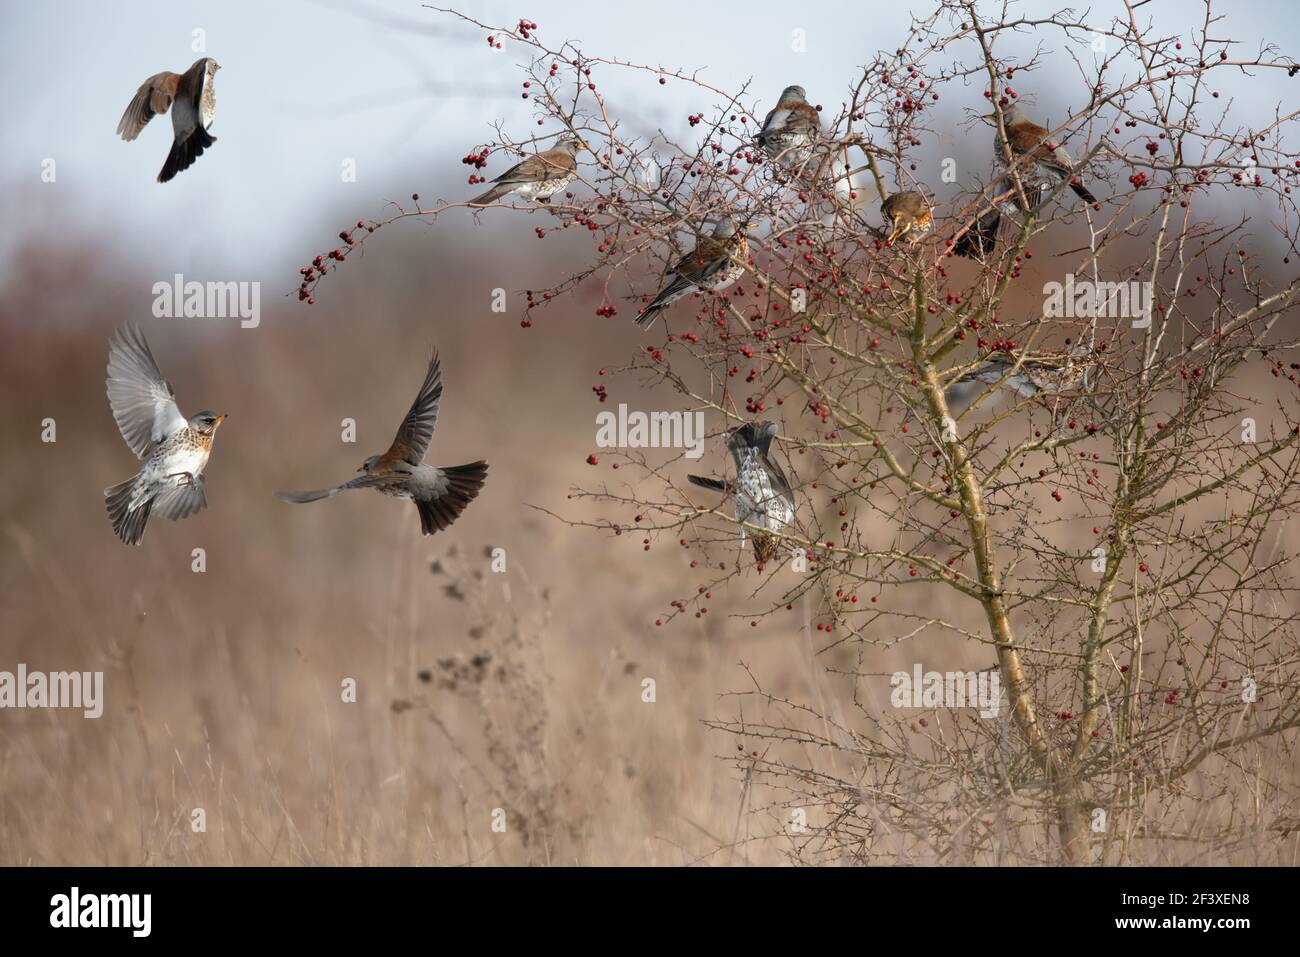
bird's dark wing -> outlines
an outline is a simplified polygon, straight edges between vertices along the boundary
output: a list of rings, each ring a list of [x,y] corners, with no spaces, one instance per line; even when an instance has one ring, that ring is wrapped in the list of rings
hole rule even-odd
[[[312,502],[325,498],[331,497],[343,491],[359,488],[373,487],[383,483],[383,479],[364,475],[332,487],[324,489],[307,491],[278,491],[274,493],[275,497],[283,501],[299,504]]]
[[[425,456],[434,430],[442,388],[439,356],[435,350],[430,361],[425,379],[415,400],[402,423],[392,444],[384,458],[399,459],[414,465],[420,464]]]
[[[768,470],[773,489],[792,504],[794,500],[792,488],[786,476],[777,460],[764,452],[761,456],[762,465]]]
[[[731,248],[728,242],[711,236],[704,236],[699,239],[695,248],[678,262],[673,271],[678,275],[697,284],[705,280],[724,266],[730,258]]]

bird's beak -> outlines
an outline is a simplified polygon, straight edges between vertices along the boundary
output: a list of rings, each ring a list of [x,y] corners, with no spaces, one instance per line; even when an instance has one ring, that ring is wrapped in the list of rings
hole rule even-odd
[[[746,230],[753,230],[757,228],[758,224],[754,222],[747,222],[745,226]]]
[[[214,424],[214,428],[218,426],[224,422],[228,418],[228,414],[223,414],[216,417]]]

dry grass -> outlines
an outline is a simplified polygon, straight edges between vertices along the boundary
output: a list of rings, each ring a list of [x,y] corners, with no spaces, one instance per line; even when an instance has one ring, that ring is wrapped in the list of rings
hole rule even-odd
[[[0,864],[754,864],[842,858],[781,833],[789,812],[783,794],[750,789],[755,742],[711,728],[707,721],[806,720],[805,704],[847,728],[888,708],[888,681],[828,675],[826,667],[884,675],[919,658],[914,645],[824,650],[807,630],[802,607],[752,630],[741,616],[749,584],[715,596],[708,614],[656,630],[653,619],[692,582],[683,550],[570,528],[524,506],[527,502],[564,511],[594,437],[593,376],[637,341],[632,324],[555,313],[529,333],[487,310],[495,278],[433,236],[412,233],[342,276],[315,312],[276,297],[287,273],[270,269],[264,279],[262,328],[240,332],[233,323],[148,319],[150,276],[110,262],[84,291],[50,291],[65,263],[48,247],[0,291],[7,354],[25,359],[6,370],[0,426],[6,452],[0,554],[0,668],[104,670],[107,700],[101,720],[37,710],[0,713]],[[107,335],[122,320],[140,320],[185,409],[230,412],[208,474],[211,509],[183,523],[154,522],[141,549],[126,549],[112,537],[98,493],[133,467],[102,392]],[[484,495],[448,533],[422,539],[410,506],[363,494],[296,508],[273,500],[270,492],[340,478],[387,442],[435,342],[442,348],[447,389],[430,458],[445,465],[486,456],[493,466]],[[899,827],[925,828],[867,800],[861,830],[880,858],[912,862],[1015,863],[1005,848],[945,858],[896,837]],[[1296,834],[1264,829],[1233,863],[1294,863]],[[921,656],[954,669],[988,666],[980,647],[948,643]],[[839,774],[855,773],[843,754],[807,743],[794,744],[794,760]],[[1174,840],[1136,851],[1137,860],[1182,863],[1195,859]],[[361,426],[356,448],[338,443],[338,421],[350,414]],[[884,770],[894,808],[921,796]],[[728,694],[758,685],[774,699],[758,709]],[[935,733],[911,737],[922,760],[942,755]],[[42,446],[37,423],[56,417],[59,442]],[[485,548],[507,549],[507,573],[493,574]],[[1296,767],[1283,741],[1267,758],[1273,767]],[[1269,791],[1258,798],[1285,819],[1286,795]],[[206,548],[208,572],[190,572],[190,548]],[[341,701],[343,679],[357,680],[358,702]],[[814,830],[838,808],[810,807]],[[191,830],[193,809],[206,810],[206,833]],[[644,678],[656,680],[656,702],[642,702]],[[506,832],[492,830],[494,808],[506,810]],[[1247,790],[1259,769],[1236,769]]]

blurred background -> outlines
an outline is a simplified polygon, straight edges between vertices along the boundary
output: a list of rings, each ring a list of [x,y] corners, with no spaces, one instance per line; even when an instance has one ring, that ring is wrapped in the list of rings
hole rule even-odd
[[[325,284],[314,307],[296,301],[297,268],[336,245],[340,228],[383,215],[389,200],[469,196],[462,158],[500,123],[520,136],[540,130],[519,91],[521,51],[489,49],[481,32],[416,2],[77,3],[26,4],[8,10],[0,55],[7,100],[0,177],[8,228],[0,236],[1,438],[5,479],[0,488],[0,669],[105,671],[105,713],[97,722],[59,711],[0,711],[0,864],[496,863],[671,864],[732,862],[744,784],[725,760],[736,740],[708,733],[700,721],[729,710],[723,692],[749,684],[742,662],[776,695],[836,695],[798,621],[751,630],[741,612],[748,588],[719,596],[711,615],[654,628],[670,601],[694,586],[685,551],[572,527],[538,509],[591,519],[567,494],[590,476],[596,412],[617,406],[658,407],[628,379],[600,379],[645,342],[626,314],[600,320],[598,285],[519,328],[523,294],[583,260],[585,239],[565,234],[537,243],[531,217],[499,211],[394,225]],[[741,89],[760,118],[783,86],[799,82],[834,111],[877,48],[892,49],[926,4],[661,4],[650,7],[534,0],[527,5],[467,2],[461,11],[492,25],[535,19],[545,40],[574,39],[586,52],[693,71],[722,89]],[[179,524],[154,519],[140,549],[120,545],[105,518],[101,491],[138,467],[116,430],[103,390],[109,333],[121,322],[139,322],[184,411],[228,412],[206,474],[209,509]],[[436,344],[443,357],[445,391],[429,461],[446,465],[486,458],[492,466],[484,493],[449,531],[423,539],[411,505],[360,493],[298,508],[273,500],[272,491],[337,483],[390,441]],[[214,147],[168,185],[154,182],[171,140],[170,116],[156,119],[129,145],[113,135],[120,114],[146,76],[190,66],[196,29],[219,63]],[[188,280],[261,283],[261,325],[243,330],[236,319],[154,319],[152,285],[179,272]],[[690,86],[607,70],[601,91],[624,117],[685,139],[688,114],[714,106]],[[949,94],[931,122],[950,131],[931,163],[951,154],[972,181],[987,168],[988,138],[966,125],[982,101],[974,87],[965,99]],[[1222,34],[1288,43],[1289,6],[1260,0],[1231,7]],[[1262,117],[1292,92],[1272,75],[1237,80]],[[1078,87],[1036,87],[1041,112],[1058,118],[1082,103]],[[1180,2],[1157,0],[1140,13],[1185,29]],[[491,574],[485,548],[506,549],[507,573]],[[910,652],[880,656],[880,671],[911,666]],[[358,421],[357,444],[339,441],[342,418]],[[490,310],[496,287],[509,293],[507,313]],[[357,680],[357,703],[340,701],[344,679]],[[40,441],[43,419],[57,421],[57,442]],[[190,571],[195,547],[206,550],[206,573]],[[506,833],[491,830],[495,808],[507,809]],[[642,702],[644,678],[656,679],[657,701]],[[888,702],[883,681],[858,696]],[[192,830],[193,809],[206,811],[206,833]],[[792,50],[793,30],[806,31],[806,53]],[[591,394],[597,380],[611,391],[603,406]],[[779,860],[761,846],[744,860]]]

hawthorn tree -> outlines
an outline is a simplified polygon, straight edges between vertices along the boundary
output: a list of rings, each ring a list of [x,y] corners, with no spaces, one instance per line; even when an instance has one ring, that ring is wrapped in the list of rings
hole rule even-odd
[[[941,0],[897,42],[821,96],[821,132],[809,156],[794,164],[755,145],[775,89],[720,90],[697,73],[599,56],[570,43],[549,43],[536,23],[494,26],[445,10],[481,31],[492,49],[510,49],[537,124],[470,149],[468,188],[569,133],[586,144],[577,179],[546,206],[510,201],[473,215],[528,215],[528,230],[589,232],[590,252],[545,288],[528,291],[520,324],[536,335],[576,289],[600,289],[599,317],[630,323],[676,262],[727,215],[752,223],[742,278],[727,289],[682,299],[654,325],[620,374],[671,387],[682,411],[706,411],[718,439],[745,422],[772,418],[780,427],[774,451],[795,489],[795,522],[777,531],[779,559],[758,566],[738,549],[731,500],[688,487],[683,456],[627,449],[590,459],[605,478],[570,495],[596,511],[568,521],[688,551],[680,593],[654,625],[706,614],[715,591],[744,591],[739,620],[756,629],[795,620],[851,692],[837,700],[797,701],[765,691],[772,677],[753,672],[711,726],[731,736],[750,814],[736,841],[773,840],[797,861],[1133,862],[1185,846],[1176,861],[1219,860],[1296,828],[1293,732],[1300,722],[1290,520],[1297,510],[1296,335],[1286,317],[1295,294],[1295,112],[1242,113],[1216,89],[1227,78],[1300,70],[1275,48],[1229,40],[1208,1],[1176,32],[1162,33],[1135,2],[1115,19],[1084,23],[1070,9],[1030,19],[1010,5]],[[870,671],[878,653],[904,647],[939,670],[955,646],[996,674],[1005,697],[995,719],[958,707],[882,710],[889,677]],[[1069,150],[1077,174],[1052,183],[1002,142],[1013,104],[1034,110],[1032,87],[1047,86],[1075,106],[1048,126],[1047,145]],[[608,101],[599,81],[616,71],[629,80],[685,88],[696,107],[680,131],[649,130]],[[345,244],[303,268],[299,298],[312,303],[323,281],[379,230],[410,217],[434,223],[466,203],[415,204],[340,233]],[[892,191],[917,191],[933,213],[933,229],[889,242],[878,204]],[[937,110],[960,102],[968,135],[989,144],[988,161],[954,175]],[[970,257],[955,253],[999,209],[997,239]],[[1070,189],[1083,178],[1099,202],[1081,204]],[[706,464],[725,480],[731,464],[721,455]]]

